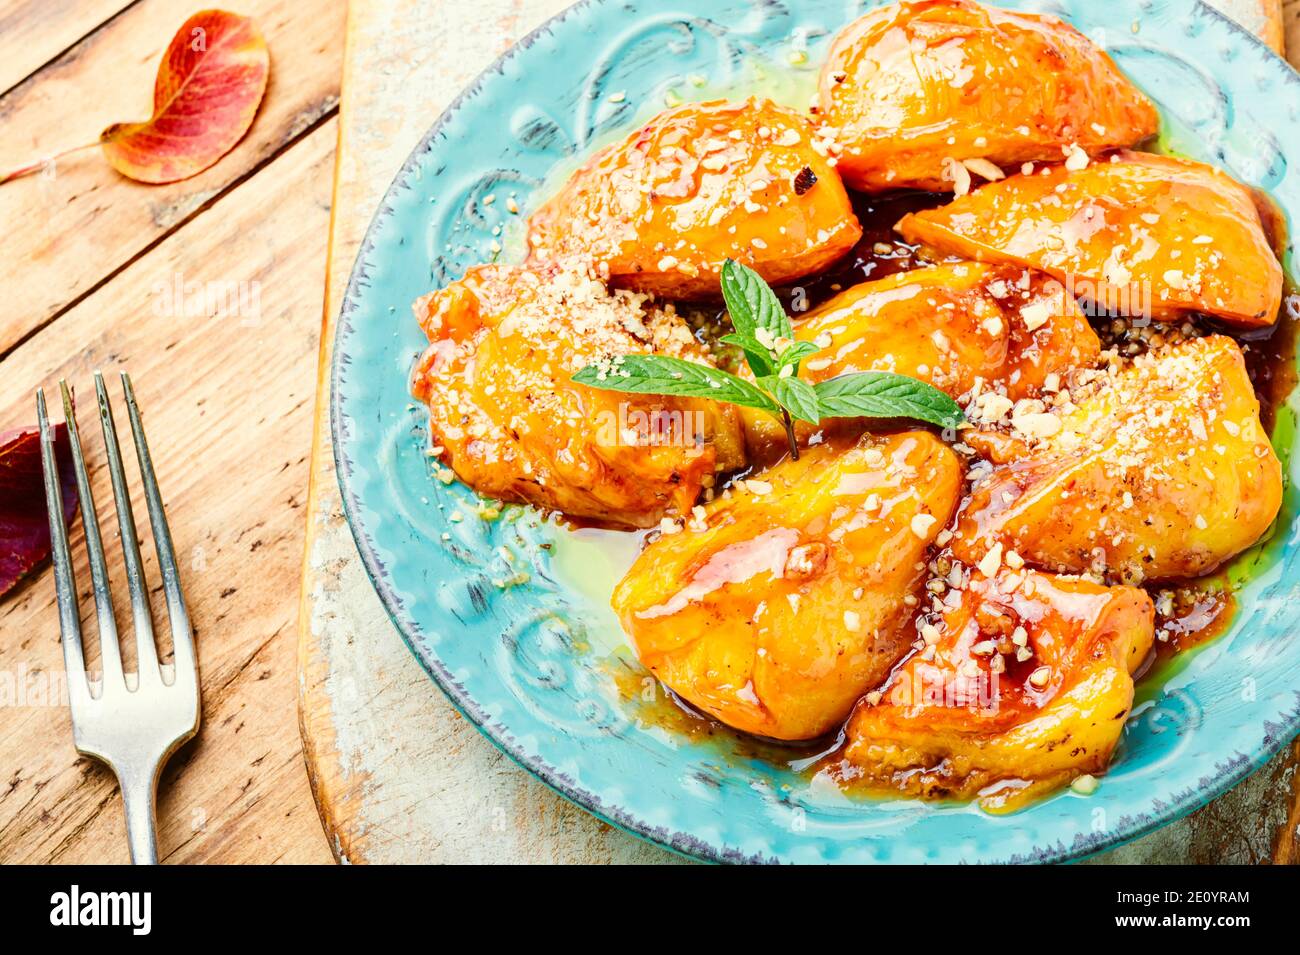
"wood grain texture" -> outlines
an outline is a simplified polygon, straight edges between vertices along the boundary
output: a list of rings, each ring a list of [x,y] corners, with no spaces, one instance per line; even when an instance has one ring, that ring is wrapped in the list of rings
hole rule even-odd
[[[136,0],[0,0],[0,94],[4,93],[76,43],[90,31],[131,5]]]
[[[497,54],[563,4],[563,0],[483,0],[471,10],[419,0],[351,0],[325,320],[323,329],[300,623],[300,716],[312,785],[332,848],[339,859],[350,862],[464,861],[469,862],[676,862],[680,859],[621,832],[610,829],[548,790],[477,734],[433,686],[400,640],[366,578],[341,510],[329,441],[326,385],[335,314],[362,235],[387,183],[435,116]],[[1247,782],[1189,818],[1092,861],[1096,863],[1295,861],[1299,751],[1291,746]],[[1276,7],[1275,0],[1226,0],[1245,21]],[[1259,20],[1270,39],[1278,34],[1276,18]],[[1300,12],[1300,0],[1288,0],[1288,17]],[[415,109],[408,90],[423,90]],[[454,62],[439,53],[455,46]]]
[[[1281,19],[1284,49],[1291,64],[1300,68],[1300,0],[1282,0],[1282,12]]]
[[[402,0],[364,0],[351,6],[331,234],[326,314],[319,369],[318,401],[300,624],[300,714],[305,750],[318,805],[337,858],[350,862],[631,862],[673,857],[600,822],[523,772],[479,735],[434,688],[395,632],[367,579],[341,511],[324,407],[334,317],[361,238],[385,187],[428,124],[475,75],[517,37],[567,5],[565,0],[483,0],[474,7],[475,30],[464,30],[458,15],[430,15],[428,4]],[[397,102],[397,90],[424,90],[418,110]]]
[[[0,186],[0,221],[11,229],[6,240],[26,253],[0,260],[0,358],[224,193],[248,178],[285,148],[319,124],[337,108],[344,9],[336,0],[248,0],[239,11],[254,18],[268,41],[272,62],[270,83],[262,107],[248,135],[222,161],[190,180],[163,186],[140,185],[116,174],[94,148],[61,160],[48,171]],[[193,0],[141,0],[84,38],[47,66],[0,97],[0,169],[13,169],[66,148],[95,142],[101,130],[112,122],[145,119],[151,112],[153,84],[160,57],[174,33],[194,10]]]
[[[1211,4],[1257,35],[1276,51],[1280,53],[1284,51],[1284,35],[1282,15],[1282,0],[1211,0]]]
[[[301,544],[309,410],[313,399],[316,308],[299,290],[321,274],[335,132],[331,122],[277,159],[268,170],[135,263],[110,287],[92,296],[6,358],[0,386],[0,421],[23,421],[33,417],[32,387],[65,377],[87,394],[92,370],[130,369],[144,413],[197,637],[203,692],[203,727],[197,742],[173,760],[163,784],[159,813],[162,854],[178,861],[303,861],[312,858],[310,833],[323,851],[293,732],[294,665],[292,592]],[[0,794],[0,861],[126,861],[126,845],[120,804],[110,773],[73,751],[68,713],[62,705],[0,708],[0,764],[13,774]],[[62,667],[52,580],[48,573],[32,577],[17,595],[0,604],[0,672],[54,673]],[[156,314],[150,303],[120,292],[170,283],[178,273],[199,284],[239,277],[260,283],[260,313],[241,316]],[[93,413],[87,406],[81,416],[100,514],[111,521],[111,493]],[[78,535],[73,548],[86,633],[95,633],[85,554]],[[116,534],[107,534],[117,608],[128,607]],[[146,548],[145,570],[158,591],[152,542]],[[133,497],[142,500],[132,474]]]
[[[264,138],[262,158],[229,156],[214,168],[211,182],[186,195],[124,184],[98,159],[81,172],[81,187],[62,176],[35,184],[49,205],[35,205],[27,219],[6,219],[9,269],[0,280],[5,307],[62,269],[84,276],[92,289],[0,357],[0,423],[21,424],[34,420],[33,390],[67,376],[83,397],[82,424],[96,498],[107,529],[113,520],[101,437],[85,402],[94,369],[103,369],[117,395],[116,370],[131,370],[143,409],[197,637],[203,696],[203,725],[198,738],[172,759],[162,781],[159,804],[160,850],[166,862],[327,862],[331,859],[311,798],[294,715],[297,678],[294,630],[319,322],[336,130],[331,115],[343,45],[343,12],[333,0],[285,4],[265,25],[272,34],[297,24],[306,35],[271,50],[286,83],[269,91],[264,112],[281,126],[280,146]],[[51,575],[35,574],[0,605],[0,862],[126,862],[127,852],[120,796],[108,770],[74,752],[67,706],[57,693],[62,664]],[[129,30],[119,27],[149,3],[144,0],[86,41],[83,52],[43,70],[22,85],[23,113],[38,102],[58,103],[67,126],[99,124],[100,106],[46,91],[46,85],[107,86],[102,70],[86,70],[82,55],[104,62],[136,60],[148,81],[128,89],[147,98],[157,53],[136,39],[152,28],[163,43],[192,9],[162,4],[161,25],[146,17]],[[76,246],[51,244],[40,217],[57,219],[63,204],[82,204]],[[105,531],[120,627],[130,627],[116,532]],[[86,559],[79,527],[72,542],[85,628],[93,625]],[[324,120],[287,135],[304,102],[325,104]],[[155,557],[150,542],[145,547],[146,573],[158,594]],[[0,130],[11,130],[20,116],[0,111]],[[166,633],[165,613],[155,597],[156,628]],[[131,243],[141,219],[150,223],[140,244]],[[137,481],[131,477],[138,516],[143,510]],[[296,74],[306,78],[305,89],[288,82]],[[176,202],[194,205],[175,217]],[[226,297],[243,282],[246,295]]]

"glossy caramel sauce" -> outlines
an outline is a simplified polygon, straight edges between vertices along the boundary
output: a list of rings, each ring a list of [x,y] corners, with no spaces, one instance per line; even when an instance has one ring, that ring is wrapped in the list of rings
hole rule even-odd
[[[951,197],[943,194],[907,192],[875,196],[855,194],[854,207],[863,228],[863,237],[853,251],[832,270],[806,283],[809,309],[853,285],[928,264],[915,246],[905,242],[892,228],[906,214],[946,203]],[[1278,423],[1278,413],[1300,381],[1296,365],[1297,336],[1300,331],[1300,292],[1287,284],[1277,322],[1266,328],[1245,332],[1208,319],[1190,321],[1197,333],[1219,332],[1234,338],[1241,345],[1260,406],[1261,420],[1266,432],[1272,435]],[[1164,590],[1175,594],[1172,615],[1157,613],[1157,634],[1166,629],[1168,641],[1157,640],[1158,655],[1170,655],[1221,635],[1230,625],[1235,606],[1227,576],[1220,574],[1208,578],[1147,587],[1154,599]],[[1285,220],[1275,204],[1263,194],[1255,195],[1264,229],[1281,260],[1286,244]],[[1105,346],[1124,343],[1127,325],[1116,316],[1099,316],[1092,321]],[[1278,453],[1285,458],[1290,447],[1278,447]],[[782,297],[789,303],[793,297],[788,292]]]
[[[724,744],[729,752],[742,759],[760,760],[777,765],[785,765],[798,772],[810,772],[841,745],[844,739],[843,726],[835,733],[819,739],[792,742],[766,738],[738,731],[701,712],[666,686],[658,682],[634,657],[618,655],[609,659],[606,668],[618,690],[621,705],[638,723],[662,729],[682,739],[692,742],[715,740]]]
[[[1216,638],[1228,629],[1237,605],[1229,582],[1220,574],[1168,588],[1172,605],[1167,607],[1157,602],[1155,655],[1154,664]]]
[[[862,237],[852,251],[830,271],[806,280],[802,287],[807,291],[807,308],[812,308],[848,288],[866,281],[876,280],[926,264],[919,254],[917,246],[907,243],[894,230],[894,225],[907,214],[942,205],[951,199],[949,195],[920,192],[904,192],[881,195],[854,194],[853,199],[855,212],[863,229]]]
[[[820,739],[793,743],[763,739],[734,730],[699,712],[647,673],[626,648],[610,658],[611,673],[625,707],[640,723],[655,726],[688,740],[722,740],[735,755],[782,764],[810,779],[819,773],[862,795],[901,795],[897,790],[857,787],[843,756],[845,728]],[[794,318],[851,286],[928,264],[917,247],[902,240],[892,227],[907,213],[946,203],[949,195],[907,192],[874,196],[857,194],[852,198],[864,235],[852,252],[829,271],[792,288],[776,290]],[[1205,578],[1145,586],[1157,605],[1155,645],[1136,675],[1137,681],[1159,682],[1162,670],[1176,655],[1220,636],[1231,624],[1236,605],[1227,573],[1222,572]],[[1261,407],[1261,418],[1267,432],[1273,434],[1286,399],[1297,384],[1295,356],[1300,313],[1300,295],[1288,287],[1277,323],[1246,334],[1207,319],[1189,319],[1191,335],[1222,331],[1241,343]],[[1105,347],[1117,347],[1127,355],[1161,341],[1139,338],[1119,317],[1104,315],[1091,319]],[[606,568],[616,581],[629,566],[627,532],[580,530],[590,544],[620,555]],[[1041,785],[1021,780],[1003,780],[1006,808],[1015,809],[1053,790],[1060,781]],[[724,332],[725,312],[710,310],[690,317],[702,340]],[[1261,213],[1276,249],[1284,245],[1280,216],[1266,214],[1272,207],[1261,200]],[[587,589],[610,591],[602,578]],[[1277,450],[1285,462],[1289,441]],[[1008,679],[1015,682],[1027,674],[1009,673]]]
[[[1276,428],[1278,410],[1297,385],[1298,377],[1295,359],[1296,351],[1297,329],[1300,324],[1300,292],[1291,286],[1288,278],[1278,319],[1272,326],[1244,334],[1238,333],[1234,336],[1242,346],[1251,378],[1261,405],[1261,421],[1266,432],[1273,436]],[[1287,241],[1285,220],[1280,210],[1267,196],[1256,192],[1255,199],[1264,229],[1279,260],[1283,260]]]

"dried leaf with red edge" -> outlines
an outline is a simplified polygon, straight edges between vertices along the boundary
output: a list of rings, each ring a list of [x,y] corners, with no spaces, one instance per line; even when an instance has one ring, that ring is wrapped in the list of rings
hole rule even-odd
[[[33,428],[11,430],[0,435],[0,597],[50,554],[50,538],[41,459],[39,430]],[[65,521],[71,522],[77,507],[78,498],[66,426],[55,425],[55,448],[62,492]]]
[[[250,128],[266,89],[270,67],[268,47],[251,19],[224,11],[207,9],[189,18],[172,39],[160,65],[155,85],[153,117],[142,123],[116,124],[106,128],[99,139],[107,160],[121,174],[137,181],[156,184],[187,179],[212,165],[233,148]]]

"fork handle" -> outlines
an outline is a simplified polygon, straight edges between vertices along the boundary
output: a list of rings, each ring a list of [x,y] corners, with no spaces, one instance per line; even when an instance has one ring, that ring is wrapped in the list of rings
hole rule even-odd
[[[136,768],[117,774],[124,805],[128,841],[132,863],[136,865],[154,865],[158,863],[158,854],[156,828],[156,791],[159,764]]]

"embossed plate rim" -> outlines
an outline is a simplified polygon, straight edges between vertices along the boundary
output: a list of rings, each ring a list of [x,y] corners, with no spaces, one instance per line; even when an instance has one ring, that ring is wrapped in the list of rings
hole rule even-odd
[[[555,790],[605,821],[677,852],[714,861],[767,861],[775,856],[744,852],[713,844],[687,833],[653,826],[617,805],[608,805],[537,753],[531,752],[505,726],[493,723],[490,716],[421,639],[421,626],[409,615],[360,519],[361,504],[351,483],[354,465],[347,453],[349,427],[354,425],[345,412],[340,383],[348,357],[343,347],[337,347],[331,371],[331,432],[344,510],[364,565],[390,618],[423,668],[467,719],[510,758]],[[399,190],[410,188],[441,132],[467,102],[515,56],[568,19],[607,0],[581,0],[539,26],[499,58],[455,98],[414,149],[394,179],[366,233],[349,281],[335,338],[339,345],[354,331],[352,320],[365,286],[369,260],[377,246],[376,236],[390,210],[390,197]],[[1104,839],[1083,849],[1067,847],[1062,841],[1050,846],[1034,845],[1033,857],[1040,862],[1084,857],[1138,837],[1184,815],[1225,792],[1261,764],[1249,757],[1229,762],[1208,784],[1187,792],[1156,815],[1142,813],[1109,831]],[[1300,730],[1300,711],[1291,711],[1281,733],[1266,735],[1262,750],[1270,756]],[[1222,22],[1239,41],[1264,48],[1257,38],[1210,7],[1198,2],[1201,12]]]

